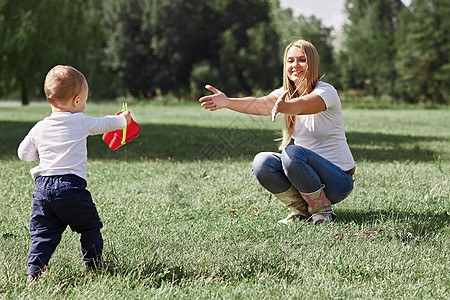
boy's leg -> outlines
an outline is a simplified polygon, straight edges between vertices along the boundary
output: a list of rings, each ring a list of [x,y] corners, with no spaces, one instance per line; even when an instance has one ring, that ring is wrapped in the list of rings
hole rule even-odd
[[[64,201],[60,201],[64,206],[59,215],[64,221],[68,223],[72,230],[80,234],[81,251],[86,269],[94,268],[97,263],[102,262],[103,239],[100,230],[103,225],[100,219],[95,205],[93,202],[90,192],[86,188],[86,181],[83,179],[75,175],[68,175],[67,181],[70,181],[71,189],[67,191],[67,195],[60,195],[64,197]]]
[[[30,223],[30,233],[32,240],[29,250],[28,257],[28,269],[26,274],[34,277],[38,276],[45,266],[47,266],[50,259],[61,239],[62,234],[66,227],[66,224],[61,223],[50,207],[48,197],[42,192],[45,184],[46,186],[46,178],[38,178],[36,181],[36,188],[33,195],[32,213]]]
[[[96,226],[98,227],[93,229],[81,232],[80,238],[81,248],[85,269],[86,271],[96,269],[99,265],[103,263],[102,253],[103,247],[103,240],[100,231],[101,225],[100,227]]]

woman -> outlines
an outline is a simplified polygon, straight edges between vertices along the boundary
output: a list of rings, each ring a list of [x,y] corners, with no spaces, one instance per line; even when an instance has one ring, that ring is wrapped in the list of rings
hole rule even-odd
[[[346,140],[339,96],[333,86],[320,80],[320,62],[318,53],[312,44],[302,39],[288,45],[284,52],[283,86],[264,97],[229,98],[222,92],[211,86],[206,86],[213,94],[199,99],[205,109],[215,110],[225,108],[247,114],[272,115],[273,122],[278,113],[284,113],[283,141],[280,147],[281,153],[263,152],[256,155],[252,164],[253,174],[262,186],[275,195],[292,212],[279,223],[287,224],[298,218],[309,219],[313,224],[332,220],[332,212],[331,205],[339,202],[347,197],[353,189],[353,176],[355,169],[355,163]],[[293,138],[295,145],[288,145]]]

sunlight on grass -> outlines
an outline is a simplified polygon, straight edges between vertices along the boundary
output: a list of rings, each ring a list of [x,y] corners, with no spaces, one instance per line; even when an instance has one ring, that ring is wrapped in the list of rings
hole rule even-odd
[[[206,112],[195,104],[168,105],[154,104],[128,106],[141,128],[141,136],[116,151],[111,151],[99,136],[88,137],[88,188],[91,192],[104,225],[105,256],[116,264],[114,268],[90,274],[83,274],[77,234],[67,229],[50,263],[50,268],[39,281],[31,285],[25,284],[26,257],[30,241],[28,230],[33,186],[29,169],[36,164],[18,161],[16,147],[34,123],[50,113],[46,107],[2,108],[0,115],[2,142],[0,146],[0,199],[2,207],[0,215],[0,298],[92,298],[196,298],[200,299],[221,298],[352,298],[377,299],[448,298],[450,221],[449,208],[450,140],[448,110],[345,110],[344,119],[349,143],[357,162],[355,189],[347,199],[335,205],[336,221],[315,227],[301,222],[283,227],[275,221],[287,215],[287,210],[256,182],[251,173],[251,161],[258,151],[276,151],[281,122],[272,123],[268,117],[243,116],[229,111]],[[120,107],[116,104],[88,106],[88,115],[114,114]]]

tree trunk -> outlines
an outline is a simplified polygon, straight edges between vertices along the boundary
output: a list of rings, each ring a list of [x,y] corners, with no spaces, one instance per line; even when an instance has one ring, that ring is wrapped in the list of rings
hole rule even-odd
[[[25,82],[22,78],[20,81],[21,83],[21,90],[22,106],[28,106],[29,104],[29,100],[28,93]]]

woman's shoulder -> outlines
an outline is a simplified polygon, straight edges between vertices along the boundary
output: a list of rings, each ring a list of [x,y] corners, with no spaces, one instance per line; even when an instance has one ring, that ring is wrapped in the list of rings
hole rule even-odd
[[[318,95],[324,100],[327,107],[330,108],[340,103],[340,99],[337,90],[330,84],[322,81],[318,81],[316,85],[316,86],[312,92]]]
[[[329,89],[333,90],[337,91],[336,90],[333,85],[330,84],[326,82],[322,81],[318,81],[315,87],[315,89]]]
[[[277,98],[282,95],[283,91],[284,93],[284,89],[285,88],[282,87],[278,88],[272,91],[269,95],[270,96],[275,96]]]
[[[322,94],[322,93],[331,94],[338,96],[337,90],[330,84],[322,81],[318,81],[313,91],[313,93]]]

